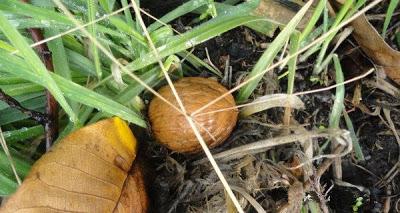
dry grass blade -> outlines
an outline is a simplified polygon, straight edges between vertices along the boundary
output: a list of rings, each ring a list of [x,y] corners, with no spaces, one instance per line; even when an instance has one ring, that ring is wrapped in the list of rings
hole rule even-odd
[[[287,94],[270,94],[272,95],[268,95],[260,97],[256,99],[247,106],[243,107],[241,114],[243,116],[249,116],[255,113],[268,109],[276,107],[288,107],[296,109],[299,109],[304,108],[304,104],[298,96],[291,95]]]
[[[240,187],[235,186],[231,186],[233,190],[241,194],[254,208],[258,213],[266,213],[266,212],[263,207],[262,207],[260,203],[258,203],[256,199],[255,199],[242,188]]]
[[[322,138],[320,137],[329,138],[339,138],[345,136],[349,133],[344,130],[326,130],[318,132],[313,131],[305,133],[287,135],[258,141],[253,143],[244,145],[234,148],[215,154],[214,158],[219,160],[228,161],[234,159],[240,158],[246,155],[250,154],[254,154],[258,153],[263,152],[273,147],[286,144],[292,143],[298,141],[303,141],[309,139]],[[205,159],[200,160],[193,163],[195,164],[200,164],[205,162]],[[346,141],[343,145],[349,145]]]
[[[18,185],[21,185],[21,179],[18,174],[13,160],[8,148],[8,147],[4,138],[3,132],[2,131],[0,127],[0,142],[1,146],[7,157],[12,170],[17,181]]]

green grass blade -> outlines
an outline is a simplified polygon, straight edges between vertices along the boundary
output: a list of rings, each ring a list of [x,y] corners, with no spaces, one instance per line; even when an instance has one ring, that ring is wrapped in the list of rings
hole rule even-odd
[[[0,196],[8,196],[13,193],[15,192],[18,187],[18,185],[14,177],[13,179],[11,175],[6,175],[4,171],[3,172],[1,167],[0,169],[0,181],[1,185],[0,190]]]
[[[66,50],[63,43],[62,38],[58,38],[48,42],[49,51],[50,50],[52,54],[52,58],[54,69],[54,73],[55,73],[69,80],[73,80],[72,79],[71,71],[69,65],[69,60],[66,53]],[[45,37],[50,37],[58,34],[59,32],[58,30],[54,29],[49,29],[45,30]],[[77,103],[70,100],[68,101],[76,114],[78,113],[77,108]]]
[[[15,96],[33,93],[44,91],[44,89],[42,86],[28,82],[29,83],[23,83],[7,85],[0,85],[0,88],[7,94],[11,96]]]
[[[51,77],[49,73],[44,65],[39,58],[19,32],[11,25],[2,12],[0,12],[0,28],[10,41],[20,52],[24,57],[25,61],[31,66],[33,71],[37,73],[42,78],[43,84],[51,93],[60,105],[69,116],[72,121],[77,121],[77,117],[65,99],[63,95],[57,85]]]
[[[99,2],[103,9],[108,13],[112,12],[115,2],[115,0],[99,0]]]
[[[68,58],[66,54],[66,50],[64,46],[63,42],[61,38],[57,38],[49,42],[48,43],[49,50],[51,51],[52,55],[54,69],[54,73],[55,73],[67,79],[72,79],[71,74],[71,72],[69,66]],[[49,30],[45,30],[45,35],[46,37],[50,37],[58,34],[59,32],[58,30],[48,29]]]
[[[184,51],[176,54],[183,58],[184,58],[197,69],[199,70],[202,68],[200,67],[205,67],[207,69],[212,73],[222,78],[223,77],[221,72],[218,70],[214,68],[207,63],[202,60],[193,54],[187,51]]]
[[[325,39],[318,56],[314,68],[314,75],[315,75],[319,74],[322,70],[321,62],[322,63],[323,62],[325,55],[330,43],[337,33],[339,29],[332,33]],[[347,13],[351,8],[352,5],[353,7],[354,0],[346,0],[346,1],[341,8],[335,18],[335,20],[331,26],[331,29],[338,26],[344,19]]]
[[[9,164],[9,161],[6,155],[2,149],[0,149],[0,181],[1,185],[0,190],[0,196],[7,196],[13,193],[18,187],[18,185],[15,179],[14,173],[13,173]],[[21,157],[21,155],[12,149],[9,150],[13,158],[17,173],[18,174],[20,178],[24,178],[28,173],[30,169],[31,165],[30,166],[30,161],[26,159]]]
[[[281,49],[290,36],[296,29],[297,24],[299,23],[304,15],[307,11],[311,4],[309,1],[307,4],[302,7],[302,8],[285,27],[274,40],[269,46],[267,50],[265,50],[263,54],[257,62],[248,76],[248,78],[252,78],[258,76],[255,78],[246,85],[240,89],[236,99],[240,103],[246,101],[254,90],[263,76],[262,74],[272,62],[275,57]]]
[[[102,72],[99,54],[98,48],[91,42],[90,43],[90,55],[94,61],[96,73],[98,78],[101,79],[102,77]],[[91,22],[95,20],[96,19],[97,7],[97,0],[87,0],[88,12],[88,18],[87,16],[88,22]],[[88,31],[93,37],[97,37],[97,32],[96,25],[94,24],[88,26]]]
[[[204,5],[208,4],[208,0],[191,0],[179,6],[165,15],[159,19],[162,23],[168,23],[173,20],[186,14],[191,12],[196,9]],[[156,21],[148,27],[148,31],[151,32],[157,29],[163,25],[160,22]]]
[[[25,128],[25,127],[20,129],[9,131],[4,132],[3,134],[5,139],[8,144],[10,144],[21,141],[27,140],[33,138],[38,137],[44,134],[44,129],[42,125],[38,125],[33,127]]]
[[[173,37],[170,42],[157,48],[161,57],[165,57],[182,51],[191,48],[196,45],[208,40],[220,34],[243,24],[262,19],[258,17],[245,15],[237,15],[233,16],[228,15],[224,16],[219,16],[203,24],[184,34]],[[152,52],[151,52],[144,55],[140,58],[128,64],[126,67],[127,68],[132,71],[138,70],[158,61]]]
[[[294,83],[297,64],[297,57],[294,57],[290,59],[288,63],[288,85],[287,92],[288,94],[292,94],[294,89]],[[301,34],[298,32],[294,32],[291,37],[290,44],[290,51],[289,49],[291,55],[295,53],[299,50]]]
[[[359,143],[359,141],[355,132],[352,122],[345,109],[344,108],[343,113],[348,131],[349,130],[353,145],[353,147],[356,159],[360,161],[364,161],[365,159],[363,154],[362,149]]]
[[[386,14],[382,31],[382,37],[385,38],[388,27],[391,20],[393,16],[393,14],[397,6],[398,6],[399,0],[390,0],[390,1]]]
[[[326,5],[327,0],[320,0],[314,11],[312,16],[301,34],[299,40],[302,41],[310,34],[315,25],[319,19]]]
[[[339,85],[341,86],[336,87],[336,91],[335,98],[331,113],[330,112],[329,123],[329,128],[339,128],[339,123],[342,112],[344,108],[344,104],[345,86],[343,85]],[[335,70],[335,78],[336,84],[340,84],[344,82],[344,78],[342,70],[338,56],[335,54],[333,54],[333,58]]]

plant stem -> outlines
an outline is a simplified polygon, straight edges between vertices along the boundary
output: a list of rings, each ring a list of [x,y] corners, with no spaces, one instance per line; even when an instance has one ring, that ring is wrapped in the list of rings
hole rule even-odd
[[[46,101],[47,99],[46,108],[46,114],[47,118],[45,124],[46,151],[48,151],[53,143],[57,137],[58,133],[58,106],[57,102],[50,92],[47,89],[46,94]],[[42,43],[36,47],[38,53],[46,67],[48,71],[53,72],[54,70],[51,54],[48,47],[46,43]],[[40,29],[34,28],[30,28],[26,30],[31,34],[31,35],[34,42],[38,42],[44,39],[43,33]],[[21,0],[24,2],[29,4],[29,0]]]
[[[48,119],[47,119],[46,115],[36,111],[28,109],[22,106],[17,100],[12,97],[8,95],[1,89],[0,90],[0,100],[5,102],[7,104],[12,108],[16,109],[33,119],[39,123],[43,125],[45,125],[46,124]]]

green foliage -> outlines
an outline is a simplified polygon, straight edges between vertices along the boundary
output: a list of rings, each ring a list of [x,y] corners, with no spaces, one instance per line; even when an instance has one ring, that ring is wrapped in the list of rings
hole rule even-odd
[[[361,197],[357,197],[357,199],[355,201],[354,205],[352,206],[353,212],[358,212],[359,208],[363,205],[363,198]]]

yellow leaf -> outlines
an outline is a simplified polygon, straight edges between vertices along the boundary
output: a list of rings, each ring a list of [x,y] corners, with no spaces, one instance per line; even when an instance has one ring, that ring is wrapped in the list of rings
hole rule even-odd
[[[53,147],[51,151],[42,156],[33,166],[29,174],[15,194],[11,196],[4,206],[0,210],[0,212],[56,212],[63,211],[86,212],[109,212],[118,211],[116,207],[122,205],[118,204],[120,199],[123,187],[127,185],[126,180],[132,181],[130,176],[128,179],[128,173],[136,156],[137,142],[126,122],[118,118],[113,118],[104,120],[78,130],[69,135]],[[145,194],[144,186],[140,181],[142,177],[141,172],[134,181],[139,183],[134,186],[142,188]],[[131,174],[134,175],[136,170],[131,170]],[[147,194],[140,196],[147,199]]]

